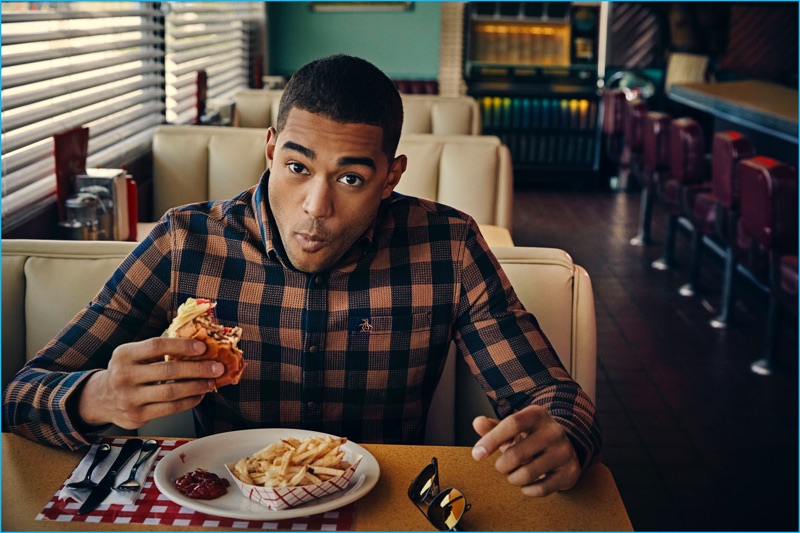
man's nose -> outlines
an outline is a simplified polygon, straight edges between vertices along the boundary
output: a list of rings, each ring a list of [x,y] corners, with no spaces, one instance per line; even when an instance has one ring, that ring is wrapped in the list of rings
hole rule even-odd
[[[331,187],[327,180],[323,179],[309,181],[304,201],[303,208],[306,214],[313,218],[328,218],[333,212],[333,200]]]

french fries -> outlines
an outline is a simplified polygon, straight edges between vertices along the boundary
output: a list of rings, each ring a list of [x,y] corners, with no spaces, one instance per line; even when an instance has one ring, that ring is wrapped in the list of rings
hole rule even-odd
[[[270,488],[292,487],[318,484],[343,474],[352,465],[344,459],[344,452],[339,448],[348,441],[345,437],[333,437],[329,436],[308,437],[303,439],[289,438],[272,443],[248,457],[240,460],[235,465],[232,472],[243,483]]]

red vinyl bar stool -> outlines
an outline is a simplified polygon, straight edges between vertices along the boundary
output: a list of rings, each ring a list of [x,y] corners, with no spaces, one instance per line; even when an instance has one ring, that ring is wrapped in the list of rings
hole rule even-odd
[[[705,151],[704,133],[698,122],[693,119],[684,117],[672,120],[669,131],[670,173],[661,190],[661,198],[667,209],[666,233],[662,257],[652,263],[653,269],[666,270],[673,266],[675,242],[679,221],[684,221],[695,232],[694,228],[690,221],[695,200],[698,194],[710,192],[711,188]]]
[[[672,118],[668,115],[660,112],[648,112],[645,118],[643,132],[643,165],[641,176],[642,187],[638,234],[629,242],[636,247],[652,243],[651,232],[651,224],[653,203],[656,196],[660,194],[660,190],[669,174],[670,155],[669,144],[669,129]]]
[[[755,151],[751,142],[740,133],[733,131],[715,132],[713,139],[711,159],[712,191],[698,194],[692,207],[691,222],[694,229],[691,240],[692,256],[688,282],[679,288],[679,294],[685,297],[695,296],[698,290],[703,251],[703,237],[722,239],[723,243],[727,242],[730,233],[727,222],[729,215],[715,192],[727,188],[721,184],[735,181],[735,167],[741,159],[755,155]],[[712,322],[713,327],[727,327],[727,318],[724,323],[718,323],[715,318]],[[730,253],[731,262],[733,259],[733,249]],[[731,269],[735,268],[735,264],[731,263]],[[732,272],[729,281],[733,281]],[[723,289],[723,295],[727,292]]]
[[[717,202],[716,221],[717,231],[725,246],[725,258],[722,297],[719,315],[710,321],[710,325],[717,329],[725,329],[729,327],[734,299],[736,264],[737,231],[740,208],[740,196],[738,172],[738,162],[756,156],[755,148],[749,139],[740,133],[733,131],[725,131],[715,133],[712,160],[712,192]]]
[[[773,364],[778,346],[779,326],[785,309],[797,316],[798,279],[797,248],[798,232],[798,178],[796,169],[773,159],[761,156],[741,161],[738,168],[741,197],[741,214],[739,227],[742,232],[757,243],[768,255],[770,300],[764,341],[762,358],[751,364],[751,371],[761,375],[770,375],[773,371]]]

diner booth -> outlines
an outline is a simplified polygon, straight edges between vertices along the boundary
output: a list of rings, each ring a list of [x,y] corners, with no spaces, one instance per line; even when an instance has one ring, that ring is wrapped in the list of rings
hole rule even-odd
[[[136,429],[108,428],[94,445],[68,450],[35,443],[2,427],[3,530],[212,530],[216,529],[397,530],[798,530],[797,186],[798,6],[779,2],[502,2],[3,2],[2,6],[2,387],[84,307],[170,208],[229,198],[256,184],[266,167],[265,138],[275,126],[286,82],[299,67],[319,57],[343,52],[370,60],[391,78],[403,99],[404,123],[398,150],[409,162],[396,192],[449,205],[471,215],[525,308],[533,313],[564,368],[594,403],[603,446],[574,487],[542,498],[527,497],[494,467],[497,457],[473,460],[475,416],[498,416],[471,368],[452,343],[418,443],[399,445],[326,439],[318,432],[260,427],[198,438],[191,410],[154,420]],[[302,466],[322,477],[313,487],[253,487],[241,470],[274,452],[285,476],[295,455],[342,458]],[[213,492],[228,483],[224,496],[192,498],[178,484]]]

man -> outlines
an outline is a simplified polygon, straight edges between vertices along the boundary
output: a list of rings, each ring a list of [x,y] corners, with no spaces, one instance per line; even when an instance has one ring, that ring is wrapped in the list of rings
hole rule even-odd
[[[230,200],[189,205],[170,210],[143,243],[127,258],[94,300],[12,380],[4,395],[3,428],[43,442],[75,449],[111,424],[134,429],[154,418],[193,408],[198,435],[257,427],[298,427],[342,435],[356,442],[420,443],[427,410],[452,340],[476,369],[503,421],[478,417],[473,424],[481,438],[472,451],[477,460],[502,449],[495,466],[526,494],[538,496],[572,487],[600,448],[592,402],[564,370],[534,318],[524,310],[474,222],[468,215],[435,203],[393,193],[406,167],[406,156],[395,154],[402,125],[402,102],[390,79],[368,62],[348,56],[334,56],[307,64],[290,79],[280,103],[277,128],[268,130],[266,145],[268,168],[257,185]],[[200,354],[206,347],[197,341],[159,337],[188,296],[217,301],[216,314],[222,324],[242,327],[241,348],[248,363],[239,385],[214,390],[214,378],[223,371],[219,362],[164,361],[164,354]]]

